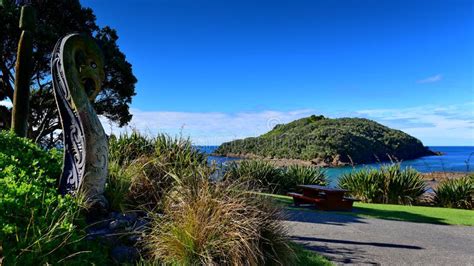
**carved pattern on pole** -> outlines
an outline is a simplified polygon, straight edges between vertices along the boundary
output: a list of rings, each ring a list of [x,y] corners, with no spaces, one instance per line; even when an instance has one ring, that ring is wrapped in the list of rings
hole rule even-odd
[[[99,203],[104,206],[108,204],[103,195],[107,175],[108,159],[108,143],[104,130],[93,108],[91,103],[99,92],[103,76],[103,61],[101,52],[97,45],[91,38],[76,34],[70,34],[59,40],[54,48],[52,56],[52,74],[54,93],[63,131],[64,147],[64,157],[62,174],[59,180],[59,190],[61,194],[75,194],[80,189],[84,192],[87,200],[92,203]]]

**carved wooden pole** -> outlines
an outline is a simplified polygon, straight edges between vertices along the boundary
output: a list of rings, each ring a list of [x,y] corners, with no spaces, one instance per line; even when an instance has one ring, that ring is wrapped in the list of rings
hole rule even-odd
[[[13,101],[12,120],[12,129],[19,137],[26,137],[28,128],[29,105],[30,87],[30,83],[33,67],[32,57],[33,43],[33,33],[35,29],[35,25],[36,17],[34,8],[30,5],[21,6],[21,14],[19,26],[22,31],[18,46],[16,63],[15,68],[15,85]]]
[[[52,55],[52,71],[53,89],[63,130],[64,148],[63,170],[59,182],[59,193],[64,194],[68,193],[75,194],[81,190],[87,202],[96,210],[105,210],[108,202],[104,196],[105,184],[108,173],[108,143],[106,135],[92,104],[101,89],[104,78],[104,60],[101,50],[92,38],[77,34],[70,34],[58,40]]]

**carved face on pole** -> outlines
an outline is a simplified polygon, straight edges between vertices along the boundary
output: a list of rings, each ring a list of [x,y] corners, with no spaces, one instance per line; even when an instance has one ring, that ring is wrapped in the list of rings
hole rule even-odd
[[[66,69],[66,76],[74,80],[73,84],[80,84],[83,90],[78,89],[73,91],[84,91],[88,99],[93,102],[100,91],[102,82],[104,79],[104,61],[100,49],[93,39],[83,36],[77,35],[71,38],[77,38],[77,40],[72,40],[65,45],[72,45],[72,47],[65,47],[63,51],[68,51],[70,55],[63,57],[70,61],[69,64],[74,67]]]
[[[90,101],[92,102],[100,91],[102,82],[104,78],[103,65],[103,59],[99,56],[97,56],[101,54],[94,51],[96,47],[89,45],[85,45],[84,49],[78,49],[76,52],[75,59],[76,67],[78,71],[79,79],[83,85],[87,95]]]

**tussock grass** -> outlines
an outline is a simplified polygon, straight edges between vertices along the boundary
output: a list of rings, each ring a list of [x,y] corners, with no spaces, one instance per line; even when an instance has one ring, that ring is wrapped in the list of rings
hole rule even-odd
[[[295,260],[295,255],[286,236],[285,230],[279,221],[280,215],[279,210],[273,207],[268,200],[253,193],[246,192],[248,187],[238,183],[229,184],[225,182],[211,183],[204,175],[190,182],[186,182],[176,188],[166,199],[162,218],[154,219],[152,231],[144,242],[150,252],[151,258],[165,263],[181,265],[262,265],[266,264],[291,265]]]
[[[317,167],[294,165],[292,165],[282,170],[285,177],[287,190],[295,189],[297,185],[304,184],[327,185],[326,179],[327,179],[325,170],[321,167]]]
[[[232,163],[225,173],[224,179],[233,180],[238,180],[251,183],[253,187],[266,192],[271,193],[285,194],[290,191],[295,190],[297,185],[304,184],[326,185],[326,173],[322,168],[317,167],[293,165],[283,168],[277,167],[270,163],[262,160],[247,160],[237,163]]]
[[[237,163],[235,162],[230,165],[227,170],[224,177],[225,180],[232,180],[249,183],[251,187],[256,188],[272,193],[279,193],[284,182],[282,173],[280,169],[267,162],[260,160],[245,160]]]
[[[441,182],[435,191],[434,201],[436,205],[451,208],[474,209],[474,175],[470,175],[457,179],[449,179]]]
[[[339,179],[338,187],[350,190],[351,195],[364,202],[375,203],[406,204],[411,204],[416,203],[426,190],[427,187],[421,175],[415,170],[411,168],[401,169],[400,164],[392,164],[390,165],[384,165],[379,169],[365,169],[345,174]]]
[[[215,170],[213,166],[208,166],[204,155],[193,148],[189,139],[171,138],[163,134],[151,139],[136,132],[131,135],[123,135],[117,138],[111,138],[110,152],[112,161],[110,165],[110,177],[105,190],[113,208],[120,209],[138,209],[145,210],[150,218],[151,224],[139,246],[143,248],[141,264],[206,265],[292,265],[295,257],[284,229],[279,220],[281,213],[273,206],[269,200],[249,191],[257,189],[255,179],[238,179],[212,182],[210,178]],[[248,176],[253,176],[256,169],[262,177],[273,174],[281,176],[281,171],[258,163],[258,168],[252,166],[249,170]],[[267,178],[270,183],[278,178]]]
[[[154,208],[160,207],[162,198],[175,184],[178,181],[177,176],[188,176],[197,171],[211,171],[206,164],[206,156],[195,149],[189,139],[179,137],[175,138],[162,134],[155,137],[148,137],[136,131],[129,134],[124,134],[118,137],[111,137],[109,147],[110,164],[109,169],[109,177],[106,188],[106,194],[110,201],[112,208],[118,210],[131,209]]]

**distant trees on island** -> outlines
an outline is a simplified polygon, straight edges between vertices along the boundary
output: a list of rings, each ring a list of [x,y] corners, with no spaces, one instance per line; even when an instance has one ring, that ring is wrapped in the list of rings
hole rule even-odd
[[[342,118],[332,119],[321,116],[312,115],[286,124],[278,124],[270,131],[258,137],[252,137],[224,143],[214,152],[219,155],[247,158],[295,159],[322,166],[337,166],[351,164],[371,163],[382,161],[394,161],[412,159],[424,156],[437,154],[424,146],[421,141],[399,130],[389,128],[369,119],[359,118]]]

